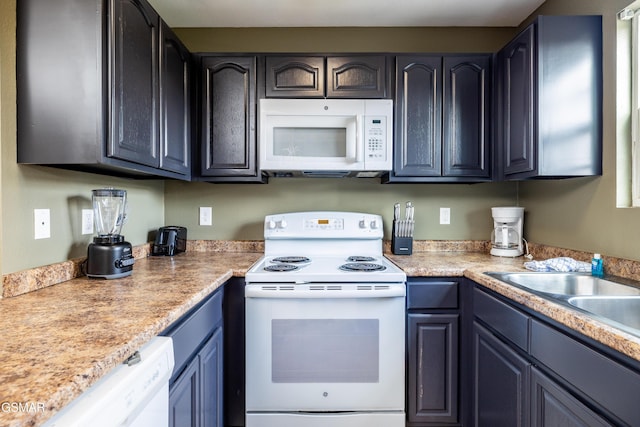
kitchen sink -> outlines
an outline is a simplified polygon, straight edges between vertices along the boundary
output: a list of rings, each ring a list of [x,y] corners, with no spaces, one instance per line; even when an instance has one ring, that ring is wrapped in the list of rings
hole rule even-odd
[[[597,277],[592,276],[586,273],[569,273],[545,272],[517,273],[487,272],[486,274],[507,283],[525,288],[546,294],[562,296],[640,296],[640,289],[632,286]]]
[[[578,297],[572,297],[568,299],[568,303],[587,312],[592,313],[603,318],[609,319],[637,330],[640,330],[640,296],[624,296],[620,297],[610,296],[582,296]]]

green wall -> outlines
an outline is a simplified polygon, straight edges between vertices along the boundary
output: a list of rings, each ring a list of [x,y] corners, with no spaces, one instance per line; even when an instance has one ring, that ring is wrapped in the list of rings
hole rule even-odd
[[[92,235],[81,235],[80,221],[81,209],[91,208],[91,189],[109,186],[126,189],[130,200],[128,221],[123,228],[123,234],[132,244],[137,245],[148,241],[148,233],[164,224],[164,182],[160,180],[154,181],[137,181],[92,174],[59,170],[47,167],[18,165],[16,161],[16,78],[15,63],[16,0],[3,0],[0,5],[0,204],[2,211],[0,222],[1,261],[0,267],[3,274],[63,261],[86,255],[86,249]],[[49,208],[51,215],[51,239],[34,240],[33,212],[35,208]]]

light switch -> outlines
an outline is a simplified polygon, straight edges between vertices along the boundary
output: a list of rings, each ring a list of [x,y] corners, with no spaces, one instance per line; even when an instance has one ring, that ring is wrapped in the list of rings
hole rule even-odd
[[[446,225],[450,224],[450,208],[446,208],[442,207],[441,209],[440,207],[440,224],[442,225]]]
[[[200,207],[199,210],[199,225],[204,226],[212,226],[212,207]]]
[[[91,209],[82,209],[82,235],[90,234],[94,234],[94,211]]]

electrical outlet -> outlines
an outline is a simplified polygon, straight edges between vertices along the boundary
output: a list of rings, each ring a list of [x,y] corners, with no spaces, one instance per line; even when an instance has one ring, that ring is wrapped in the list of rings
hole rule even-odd
[[[199,225],[202,226],[212,226],[212,207],[200,207],[199,210]]]
[[[82,235],[90,234],[94,234],[94,211],[91,209],[82,209]]]
[[[450,208],[446,208],[442,207],[440,209],[440,224],[442,225],[446,225],[450,224]]]
[[[34,239],[43,239],[50,238],[50,209],[34,209]]]

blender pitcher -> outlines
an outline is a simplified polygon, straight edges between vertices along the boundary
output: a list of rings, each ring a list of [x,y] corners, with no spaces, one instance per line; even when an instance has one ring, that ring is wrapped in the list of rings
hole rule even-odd
[[[125,219],[126,203],[126,191],[111,188],[92,190],[92,200],[94,212],[94,220],[97,234],[88,248],[86,264],[86,276],[93,278],[115,279],[128,276],[132,274],[133,265],[135,261],[132,250],[132,245],[124,240],[124,236],[120,234]]]
[[[92,190],[92,198],[97,236],[103,237],[120,235],[125,216],[126,202],[126,191],[117,189],[109,188],[105,189]]]

